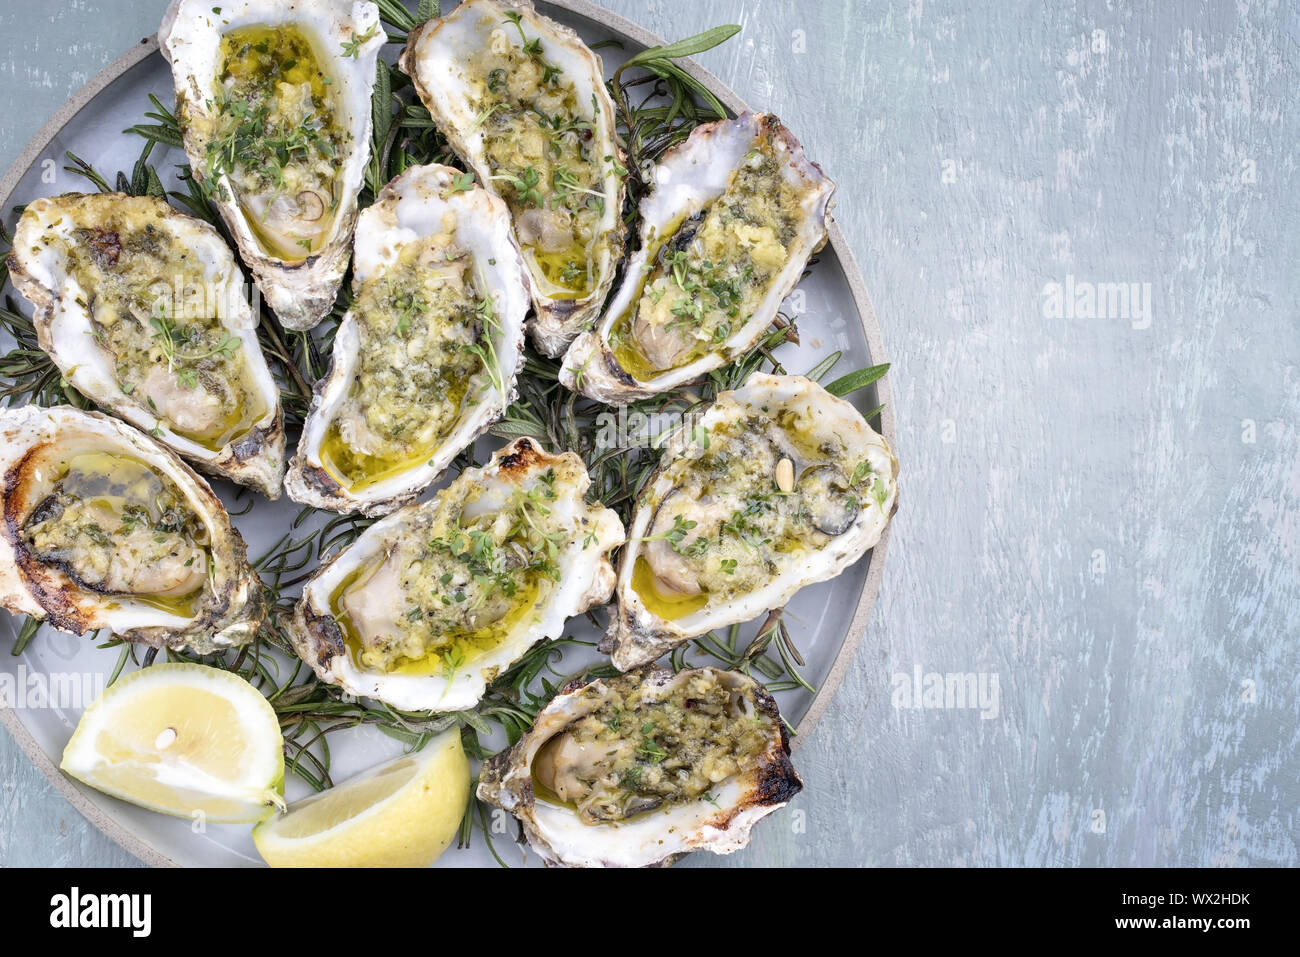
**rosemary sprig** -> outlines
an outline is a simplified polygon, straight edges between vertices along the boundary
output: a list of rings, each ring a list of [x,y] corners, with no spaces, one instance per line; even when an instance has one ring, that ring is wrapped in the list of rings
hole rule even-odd
[[[739,25],[720,26],[677,42],[645,50],[626,61],[607,84],[615,106],[619,128],[627,153],[628,195],[624,210],[626,220],[631,223],[641,199],[649,187],[649,172],[658,158],[668,149],[684,140],[694,128],[702,123],[727,117],[726,109],[707,88],[672,61],[713,48],[740,31]],[[630,80],[623,80],[624,70],[642,70],[646,75]]]
[[[0,308],[0,329],[14,340],[14,347],[0,356],[0,402],[10,407],[35,402],[44,405],[70,404],[82,408],[89,404],[73,387],[64,381],[60,372],[48,355],[40,347],[34,325],[28,317],[21,313],[11,298],[6,298],[4,308]]]
[[[612,83],[613,87],[621,87],[621,75],[625,69],[640,67],[661,78],[675,82],[673,106],[678,107],[684,104],[689,95],[699,97],[718,119],[727,116],[725,108],[711,91],[673,61],[692,56],[716,47],[740,31],[740,25],[721,25],[688,38],[642,51],[625,62],[614,75]]]
[[[405,43],[410,32],[427,20],[441,15],[441,0],[420,0],[414,12],[409,11],[405,5],[398,0],[376,0],[381,21],[388,29],[389,43]]]
[[[884,363],[850,373],[839,378],[828,384],[825,388],[834,395],[842,397],[870,385],[885,375],[890,367],[888,363]]]

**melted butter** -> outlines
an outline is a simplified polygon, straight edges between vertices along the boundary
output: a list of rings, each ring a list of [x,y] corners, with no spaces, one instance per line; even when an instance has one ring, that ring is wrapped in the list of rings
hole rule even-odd
[[[556,253],[539,252],[534,246],[525,249],[525,256],[531,272],[544,280],[542,292],[552,300],[574,300],[584,298],[591,293],[586,267],[587,251],[580,246]],[[576,279],[566,279],[565,275],[570,263],[577,263],[581,267]]]
[[[633,321],[650,279],[660,271],[657,265],[641,271],[636,292],[625,309],[617,317],[611,327],[610,339],[614,346],[613,352],[620,366],[637,380],[644,382],[694,361],[693,349],[674,367],[664,368],[658,367],[648,359],[632,331]],[[645,264],[655,264],[663,246],[677,234],[685,223],[687,218],[684,212],[647,245]]]
[[[221,54],[223,74],[230,77],[263,82],[273,76],[292,84],[310,83],[313,97],[325,98],[329,93],[326,77],[316,52],[317,46],[310,34],[298,24],[287,23],[276,25],[251,25],[234,28],[221,37]]]
[[[350,491],[357,492],[406,473],[418,467],[429,459],[437,449],[439,443],[435,442],[419,449],[413,455],[373,456],[356,452],[345,442],[336,423],[331,423],[321,444],[319,452],[322,466],[330,477],[342,487]]]
[[[175,493],[167,481],[144,462],[123,454],[104,452],[88,452],[74,455],[60,463],[52,477],[55,488],[72,499],[79,499],[120,519],[131,508],[145,507],[152,522],[160,519],[163,499]],[[137,593],[123,594],[119,597],[183,618],[193,618],[197,613],[206,588],[201,586],[188,593],[177,595]],[[107,608],[120,608],[120,602],[109,602]],[[187,543],[205,545],[187,536]],[[206,560],[211,563],[211,552],[205,548]]]
[[[394,666],[385,670],[387,674],[415,676],[447,675],[448,658],[459,662],[458,669],[491,652],[532,614],[544,592],[539,581],[533,579],[519,589],[509,612],[501,618],[478,631],[453,635],[448,643],[440,645],[420,659],[403,658]],[[330,609],[343,634],[345,646],[354,667],[363,672],[374,670],[362,663],[363,637],[347,612],[343,600],[353,588],[364,586],[381,565],[377,564],[359,567],[347,575],[330,595]]]
[[[418,447],[413,454],[371,455],[354,451],[344,439],[337,423],[331,423],[321,444],[319,454],[322,466],[330,477],[343,488],[353,492],[358,492],[407,473],[430,460],[440,446],[450,428],[437,435],[434,440]],[[459,415],[452,424],[461,420]]]
[[[116,453],[102,452],[88,452],[74,455],[61,463],[54,476],[54,480],[75,497],[116,504],[118,515],[127,504],[151,504],[164,490],[163,482],[151,468],[137,459]],[[105,480],[122,489],[121,494],[103,495]]]
[[[185,595],[179,596],[164,596],[142,595],[131,596],[133,601],[178,617],[187,618],[192,618],[197,614],[204,592],[204,588],[199,588]]]
[[[620,340],[614,351],[615,357],[622,369],[639,381],[646,382],[671,370],[655,366],[646,356],[636,339],[629,333]]]
[[[356,451],[346,442],[336,421],[331,422],[321,443],[319,455],[322,466],[330,477],[343,488],[353,492],[358,492],[407,473],[429,461],[441,446],[445,438],[463,418],[470,382],[462,380],[449,389],[447,399],[461,410],[437,432],[430,441],[419,444],[413,452],[372,455]]]
[[[709,595],[703,592],[696,595],[682,596],[665,592],[659,588],[649,564],[644,557],[637,557],[633,568],[632,587],[642,601],[647,610],[662,620],[671,621],[679,619],[702,609],[708,604]]]
[[[309,31],[298,24],[285,23],[276,25],[252,25],[235,28],[223,35],[221,40],[219,81],[222,85],[232,82],[239,88],[252,88],[273,105],[279,98],[278,84],[298,85],[309,83],[313,103],[323,105],[333,124],[337,83],[327,75],[322,65],[327,59],[318,54],[320,45]],[[286,261],[299,261],[318,251],[317,244],[328,231],[338,204],[337,183],[341,160],[333,160],[333,181],[322,185],[331,197],[331,207],[321,217],[312,236],[304,236],[293,241],[267,227],[239,189],[237,198],[251,232],[266,252]],[[291,152],[290,164],[295,157]]]
[[[182,429],[172,422],[166,420],[169,429],[176,434],[196,443],[209,451],[216,452],[246,437],[269,412],[264,396],[253,381],[247,362],[241,358],[239,362],[239,381],[236,387],[244,399],[237,407],[230,409],[215,428],[202,432]]]

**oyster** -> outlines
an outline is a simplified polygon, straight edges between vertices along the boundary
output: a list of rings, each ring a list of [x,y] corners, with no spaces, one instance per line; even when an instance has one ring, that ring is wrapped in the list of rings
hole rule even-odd
[[[286,329],[302,330],[312,328],[333,306],[348,262],[359,193],[369,155],[372,125],[372,98],[379,50],[386,41],[375,3],[350,0],[224,0],[173,0],[158,31],[161,48],[171,65],[177,99],[177,114],[194,177],[216,206],[269,305]]]
[[[514,227],[531,279],[536,314],[530,329],[536,346],[547,356],[558,356],[599,310],[612,283],[623,244],[622,209],[625,171],[615,129],[614,108],[606,88],[601,60],[572,31],[537,14],[528,0],[467,0],[445,17],[431,20],[412,32],[398,64],[412,79],[419,96],[455,150],[486,188],[504,197],[514,218]]]
[[[512,748],[489,759],[481,770],[477,797],[516,815],[532,848],[549,863],[573,866],[644,866],[670,862],[685,853],[703,848],[724,855],[745,847],[754,823],[791,800],[803,786],[789,759],[788,736],[774,700],[751,676],[703,667],[695,670],[638,672],[567,687],[540,712],[531,730]]]
[[[666,152],[653,172],[654,189],[640,204],[640,248],[631,256],[620,285],[597,327],[580,335],[563,358],[561,382],[598,400],[623,405],[696,379],[750,349],[774,321],[781,304],[797,284],[811,255],[826,242],[828,206],[835,187],[784,126],[771,114],[746,113],[737,118],[698,126],[687,140]]]
[[[11,612],[41,618],[58,629],[78,635],[103,629],[126,640],[203,654],[246,643],[254,637],[264,616],[261,582],[247,563],[245,544],[209,486],[168,449],[115,418],[66,406],[47,407],[0,408],[0,500],[5,518],[0,531],[0,603]]]
[[[98,405],[156,437],[204,471],[257,489],[277,499],[284,468],[284,435],[279,390],[268,369],[256,336],[257,319],[247,301],[242,275],[219,233],[206,223],[179,213],[158,198],[108,194],[70,194],[36,200],[27,206],[17,226],[9,267],[14,284],[35,306],[34,322],[39,342],[71,385]]]
[[[622,672],[652,661],[681,642],[784,606],[802,586],[836,577],[877,542],[896,506],[898,463],[888,446],[853,406],[806,378],[755,373],[737,390],[721,394],[692,430],[683,430],[677,449],[669,450],[638,500],[626,547],[621,554],[617,588],[618,609],[600,646]]]
[[[457,170],[441,166],[412,167],[393,180],[358,220],[354,256],[354,300],[334,339],[332,371],[320,382],[285,484],[290,498],[316,507],[378,515],[416,498],[511,402],[524,342],[524,322],[529,306],[528,286],[504,202],[476,186],[464,190]]]
[[[472,707],[482,696],[488,683],[539,641],[559,636],[568,618],[609,599],[615,578],[608,554],[624,541],[622,525],[613,511],[583,501],[590,482],[581,458],[572,453],[551,456],[525,437],[499,450],[485,467],[468,469],[430,500],[398,510],[370,527],[305,585],[290,630],[297,653],[320,677],[354,695],[378,699],[404,710],[455,711]]]

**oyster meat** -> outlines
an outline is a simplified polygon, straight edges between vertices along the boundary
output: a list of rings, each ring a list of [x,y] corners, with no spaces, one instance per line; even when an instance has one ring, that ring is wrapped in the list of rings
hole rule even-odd
[[[331,373],[320,382],[285,484],[290,498],[316,507],[378,516],[417,497],[511,402],[524,342],[524,322],[529,306],[528,286],[504,202],[478,187],[463,188],[463,174],[445,166],[417,166],[396,177],[358,218],[354,255],[354,301],[335,335]]]
[[[634,867],[668,863],[688,852],[703,849],[724,855],[745,847],[755,822],[789,802],[803,786],[790,761],[788,736],[773,698],[756,680],[742,673],[703,668],[678,672],[649,670],[567,687],[540,712],[532,728],[513,747],[486,761],[481,771],[477,797],[518,817],[531,847],[550,864]]]
[[[258,630],[264,614],[261,584],[247,562],[245,544],[210,487],[168,449],[115,418],[66,406],[47,408],[29,406],[0,410],[0,499],[5,519],[0,531],[0,604],[13,613],[34,616],[63,631],[79,635],[103,629],[125,640],[204,654],[249,642]]]
[[[222,238],[210,225],[177,212],[159,198],[106,194],[69,194],[36,200],[27,206],[17,226],[8,268],[15,286],[36,306],[33,321],[39,341],[69,383],[94,403],[155,436],[206,472],[258,489],[272,499],[279,497],[284,465],[284,434],[279,392],[256,339],[257,319],[248,303],[242,275]]]
[[[640,495],[621,557],[617,587],[618,607],[601,647],[622,672],[650,662],[686,640],[782,607],[805,585],[834,578],[876,544],[896,507],[898,464],[889,447],[849,402],[834,396],[806,377],[753,373],[740,389],[722,393],[691,430],[683,430]]]
[[[556,357],[597,314],[612,283],[623,245],[622,209],[625,172],[615,129],[614,108],[605,85],[602,62],[574,32],[537,14],[528,0],[467,0],[443,18],[430,20],[411,33],[398,64],[412,79],[422,101],[455,150],[484,187],[502,196],[510,206],[516,235],[531,277],[535,316],[530,330],[539,351]]]
[[[359,192],[370,153],[372,102],[378,54],[386,39],[375,3],[352,0],[221,0],[173,0],[158,31],[161,48],[171,65],[177,99],[177,114],[194,177],[217,208],[269,305],[286,328],[300,330],[312,328],[333,307],[348,261]]]
[[[684,142],[666,152],[653,172],[653,190],[640,204],[640,247],[631,257],[620,285],[596,327],[580,335],[563,358],[561,382],[600,401],[621,405],[689,382],[747,352],[773,323],[782,302],[799,281],[811,255],[826,242],[828,209],[835,185],[809,160],[791,133],[772,114],[746,113],[736,118],[698,126]]]
[[[624,542],[622,524],[614,511],[583,501],[590,481],[581,459],[572,452],[551,456],[525,437],[498,451],[484,468],[469,468],[428,501],[401,509],[372,525],[306,584],[290,628],[296,651],[322,679],[358,696],[377,699],[404,710],[456,711],[474,706],[489,683],[535,644],[560,635],[568,618],[609,599],[615,578],[608,554]]]

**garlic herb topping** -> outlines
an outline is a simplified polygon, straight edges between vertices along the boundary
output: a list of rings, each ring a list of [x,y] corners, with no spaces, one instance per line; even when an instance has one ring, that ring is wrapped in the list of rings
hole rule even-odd
[[[674,232],[659,237],[659,246],[651,257],[640,295],[610,331],[610,342],[622,367],[642,380],[689,363],[725,341],[749,319],[785,265],[801,219],[800,187],[788,179],[770,135],[755,146],[737,169],[732,172],[725,191],[708,206],[681,222]]]
[[[324,72],[310,36],[299,26],[288,24],[276,26],[251,26],[234,29],[222,37],[222,67],[215,92],[216,120],[206,145],[206,183],[213,189],[221,176],[226,176],[255,233],[267,252],[287,260],[297,260],[313,253],[327,234],[338,204],[337,164],[348,134],[336,124],[333,80]]]

